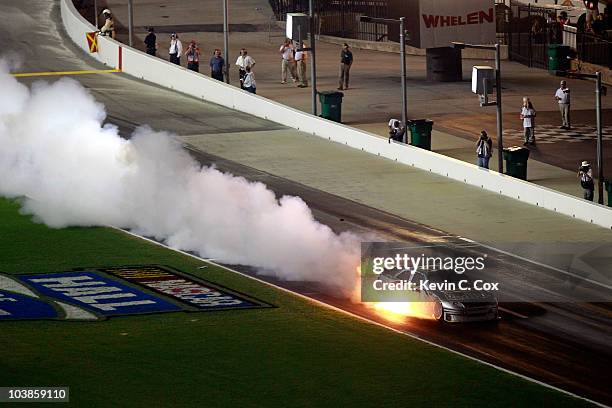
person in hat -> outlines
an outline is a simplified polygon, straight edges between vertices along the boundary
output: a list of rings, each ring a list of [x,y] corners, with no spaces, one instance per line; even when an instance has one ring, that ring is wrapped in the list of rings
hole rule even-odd
[[[478,159],[476,164],[480,167],[484,168],[489,169],[489,161],[492,155],[492,141],[485,130],[482,130],[476,147],[476,151]]]
[[[170,42],[169,51],[169,61],[177,65],[180,65],[180,58],[182,54],[182,48],[183,50],[182,44],[178,37],[177,33],[172,33]]]
[[[154,32],[154,28],[153,27],[149,27],[147,36],[145,37],[144,41],[146,49],[146,53],[154,56],[156,55],[157,47],[156,36]]]
[[[588,161],[583,161],[579,169],[578,173],[578,177],[580,181],[582,187],[584,191],[584,199],[591,201],[593,201],[594,195],[594,185],[593,174],[591,166]]]
[[[114,40],[115,36],[114,22],[111,11],[108,9],[103,9],[102,13],[105,19],[105,23],[101,29],[100,30],[100,34],[106,36],[111,36]]]

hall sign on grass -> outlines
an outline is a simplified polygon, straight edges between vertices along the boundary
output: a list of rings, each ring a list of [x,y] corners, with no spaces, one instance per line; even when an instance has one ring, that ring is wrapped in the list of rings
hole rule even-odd
[[[391,18],[406,17],[406,24],[408,44],[420,48],[427,48],[448,47],[454,41],[478,44],[491,44],[495,42],[496,28],[495,9],[494,0],[390,0],[389,7],[389,14]],[[394,40],[392,32],[390,28],[390,39]]]

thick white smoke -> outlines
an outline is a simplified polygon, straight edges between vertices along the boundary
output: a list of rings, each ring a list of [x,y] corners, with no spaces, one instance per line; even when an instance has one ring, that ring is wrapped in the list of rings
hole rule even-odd
[[[110,225],[132,229],[139,233],[166,241],[170,246],[190,251],[228,263],[252,265],[281,279],[315,281],[349,293],[356,282],[355,269],[359,262],[359,237],[346,233],[337,235],[328,227],[316,221],[307,205],[300,198],[286,196],[279,199],[261,183],[256,183],[200,165],[192,159],[170,135],[144,127],[137,129],[129,141],[121,138],[116,127],[103,124],[105,109],[76,81],[64,79],[52,83],[38,82],[29,89],[9,75],[7,63],[0,62],[0,196],[22,199],[24,212],[34,214],[35,218],[51,227]]]

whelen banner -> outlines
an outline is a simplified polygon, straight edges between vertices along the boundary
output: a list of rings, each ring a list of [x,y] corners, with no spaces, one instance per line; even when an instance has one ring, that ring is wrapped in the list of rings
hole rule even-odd
[[[448,47],[454,41],[464,42],[476,44],[491,44],[495,42],[496,30],[495,8],[494,0],[389,0],[389,18],[406,17],[407,43],[412,46],[420,48],[429,48]],[[398,41],[394,34],[398,31],[390,27],[389,34],[390,41]]]

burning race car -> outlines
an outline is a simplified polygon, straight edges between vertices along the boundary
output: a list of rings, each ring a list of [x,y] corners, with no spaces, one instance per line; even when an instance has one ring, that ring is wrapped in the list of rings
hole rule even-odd
[[[427,313],[434,319],[441,322],[460,322],[491,321],[499,319],[497,296],[490,289],[492,284],[479,280],[472,280],[464,274],[459,274],[452,270],[416,271],[403,270],[395,273],[387,271],[378,276],[383,285],[398,284],[409,287],[412,293],[410,298],[418,301],[427,303]]]

